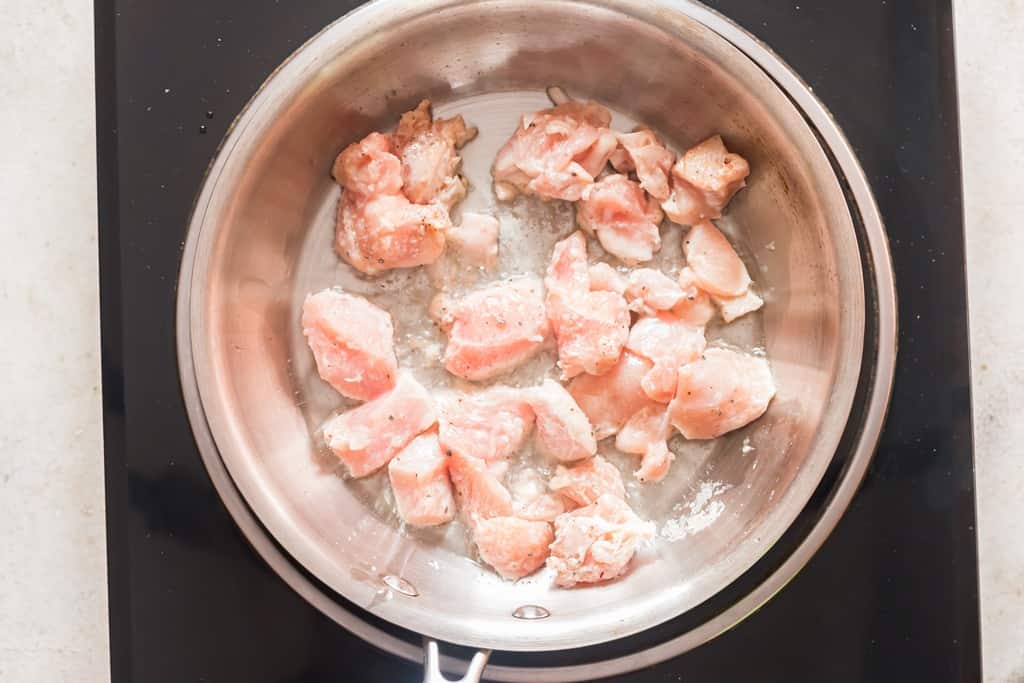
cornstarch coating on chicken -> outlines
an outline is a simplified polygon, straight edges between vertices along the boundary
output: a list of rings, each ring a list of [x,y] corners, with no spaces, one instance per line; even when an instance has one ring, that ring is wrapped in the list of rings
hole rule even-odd
[[[585,236],[577,231],[555,245],[545,281],[546,289],[546,311],[557,341],[562,379],[569,379],[584,372],[599,375],[609,371],[617,362],[628,337],[630,318],[626,302],[622,295],[609,291],[591,289]]]
[[[428,433],[417,437],[396,455],[388,465],[389,479],[398,513],[405,523],[414,526],[433,526],[452,521],[455,513],[455,503],[449,478],[447,460],[441,450],[436,433]]]
[[[475,174],[502,140],[490,169],[493,183],[471,187],[461,175],[460,151],[477,133],[461,116],[435,119],[428,100],[402,115],[393,132],[373,132],[343,148],[331,171],[341,190],[334,243],[341,271],[302,303],[300,348],[304,338],[319,376],[342,396],[317,386],[312,393],[339,401],[323,407],[322,439],[352,479],[353,491],[370,497],[374,515],[391,502],[408,542],[462,546],[482,570],[508,581],[545,582],[569,590],[626,576],[638,550],[655,535],[655,523],[691,504],[699,458],[732,456],[697,444],[743,428],[767,412],[776,390],[771,368],[756,340],[759,317],[729,324],[766,306],[760,289],[743,258],[741,210],[715,223],[750,175],[750,165],[715,134],[679,155],[660,135],[640,125],[625,133],[601,103],[571,100],[560,90],[550,96],[557,106],[523,114],[513,129],[480,138],[466,164]],[[308,363],[294,374],[311,377]],[[375,498],[378,484],[391,489]]]
[[[302,328],[314,357],[319,375],[342,395],[356,400],[367,400],[375,398],[393,387],[397,373],[397,362],[394,350],[394,331],[390,315],[361,297],[350,295],[335,289],[329,289],[307,296],[302,309]]]
[[[449,336],[443,359],[444,367],[454,375],[471,380],[485,380],[507,373],[533,356],[541,347],[547,338],[549,329],[540,281],[533,277],[524,277],[512,281],[496,283],[457,299],[441,304],[440,324]]]
[[[434,262],[444,250],[446,234],[452,229],[449,211],[466,193],[466,182],[457,173],[461,159],[455,151],[475,135],[475,129],[467,127],[462,117],[433,121],[429,101],[423,101],[414,111],[404,114],[395,132],[390,135],[375,132],[345,148],[336,159],[332,173],[343,190],[339,208],[335,247],[339,255],[357,270],[370,275],[396,268],[407,268]]]
[[[672,193],[662,204],[662,209],[671,220],[682,225],[692,225],[701,221],[719,218],[728,202],[744,185],[750,169],[746,160],[738,154],[728,152],[721,137],[716,134],[684,153],[672,168]]]
[[[369,475],[385,465],[416,436],[430,428],[437,420],[434,402],[428,392],[407,372],[400,372],[396,384],[391,390],[360,406],[332,418],[322,427],[325,443],[347,468],[351,476],[357,478]]]
[[[639,518],[624,500],[616,496],[605,494],[594,503],[560,515],[554,522],[555,538],[551,546],[547,566],[554,571],[556,586],[571,587],[581,583],[596,583],[616,578],[625,572],[640,542],[653,537],[654,525]]]

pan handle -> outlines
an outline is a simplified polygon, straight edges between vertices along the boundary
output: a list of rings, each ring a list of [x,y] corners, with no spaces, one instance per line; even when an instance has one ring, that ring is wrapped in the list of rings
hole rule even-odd
[[[445,677],[440,668],[439,646],[437,641],[429,638],[424,638],[424,664],[425,668],[424,683],[479,683],[491,652],[487,650],[480,650],[473,656],[463,677],[458,679],[449,679]]]

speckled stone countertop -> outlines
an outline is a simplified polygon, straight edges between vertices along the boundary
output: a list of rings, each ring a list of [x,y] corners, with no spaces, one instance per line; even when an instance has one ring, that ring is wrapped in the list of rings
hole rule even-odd
[[[87,0],[0,0],[0,137],[0,204],[6,211],[0,226],[0,374],[6,390],[0,409],[0,671],[0,681],[108,681],[107,630],[96,237],[92,6]],[[1024,58],[1015,47],[1024,44],[1024,3],[1020,0],[958,0],[956,8],[967,218],[967,240],[976,441],[985,681],[992,683],[1024,683],[1024,501],[1024,459],[1019,457],[1019,444],[1024,443],[1024,421],[1018,419],[1024,400],[1024,307],[1013,303],[1024,261],[1024,240],[1017,218],[1024,208],[1018,178],[1024,177]]]

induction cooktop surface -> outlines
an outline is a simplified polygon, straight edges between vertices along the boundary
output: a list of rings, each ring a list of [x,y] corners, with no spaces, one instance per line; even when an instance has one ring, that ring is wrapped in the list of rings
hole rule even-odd
[[[101,283],[109,590],[112,676],[115,683],[130,681],[420,681],[420,666],[377,649],[347,632],[292,591],[251,548],[221,503],[200,458],[183,406],[175,350],[175,286],[189,213],[209,162],[233,119],[272,70],[310,36],[360,3],[347,1],[213,0],[197,4],[153,0],[99,0],[95,3]],[[756,34],[796,70],[835,116],[861,159],[888,228],[897,281],[900,320],[899,359],[888,421],[866,479],[840,524],[802,572],[765,606],[724,634],[697,649],[643,670],[608,681],[889,681],[970,682],[981,681],[963,237],[952,14],[949,0],[822,0],[800,4],[770,0],[719,0],[708,4]]]

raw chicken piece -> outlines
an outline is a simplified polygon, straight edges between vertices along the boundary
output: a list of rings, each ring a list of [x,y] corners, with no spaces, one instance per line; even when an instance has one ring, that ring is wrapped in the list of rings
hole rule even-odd
[[[570,383],[568,390],[593,425],[596,439],[600,440],[616,434],[633,414],[652,403],[642,388],[641,381],[653,367],[650,361],[626,351],[613,369],[601,376],[582,374]]]
[[[481,459],[463,455],[453,451],[448,458],[449,473],[459,507],[466,522],[472,529],[479,520],[495,517],[511,516],[513,512],[511,494],[498,478],[488,468],[487,464]]]
[[[449,230],[448,240],[450,245],[455,247],[463,261],[484,268],[493,268],[497,263],[500,225],[498,220],[491,215],[469,212],[463,212],[460,225]]]
[[[546,304],[547,314],[556,337],[562,378],[569,379],[583,372],[600,375],[611,369],[618,360],[628,335],[630,318],[625,299],[613,291],[591,291],[585,237],[578,231],[555,245],[545,281],[547,288]]]
[[[548,491],[547,483],[541,474],[534,468],[527,467],[519,470],[512,475],[511,482],[509,487],[513,497],[513,507],[515,515],[522,519],[533,521],[551,521],[566,510],[565,500],[559,495]]]
[[[647,315],[653,315],[660,311],[666,311],[674,308],[682,302],[686,294],[676,281],[658,270],[650,268],[639,268],[630,273],[627,286],[624,295],[631,310]]]
[[[703,221],[693,226],[684,237],[683,242],[684,250],[688,265],[692,270],[697,286],[713,296],[728,297],[739,297],[746,293],[752,281],[745,266],[725,236],[709,221]]]
[[[657,482],[664,478],[674,458],[667,446],[667,441],[671,431],[671,426],[665,405],[657,404],[642,409],[632,416],[616,437],[616,448],[625,453],[641,455],[642,459],[639,467],[633,475],[641,482]]]
[[[385,194],[364,198],[346,190],[340,202],[335,247],[339,255],[357,270],[370,275],[394,268],[406,268],[432,263],[440,256],[444,248],[446,233],[452,228],[447,210],[438,204],[414,205],[402,194]]]
[[[536,441],[539,452],[562,462],[570,462],[583,459],[593,455],[596,451],[596,442],[591,424],[586,416],[566,389],[554,380],[546,379],[540,386],[525,390],[524,393],[536,416]]]
[[[362,140],[347,147],[339,154],[334,163],[332,173],[336,181],[349,193],[365,198],[380,195],[398,194],[402,187],[402,161],[396,156],[390,137],[374,131]]]
[[[504,387],[499,387],[474,394],[459,394],[441,402],[439,420],[439,432],[441,447],[445,451],[479,458],[488,462],[505,459],[519,450],[533,424],[534,417],[532,409],[516,390]]]
[[[407,372],[399,372],[395,386],[390,391],[360,406],[330,419],[323,427],[323,436],[328,447],[344,463],[352,477],[358,478],[367,476],[386,464],[415,437],[430,428],[436,421],[435,407],[429,393]]]
[[[593,184],[595,176],[600,173],[617,143],[613,132],[608,129],[611,117],[607,109],[593,102],[568,102],[552,108],[523,116],[520,125],[498,153],[492,168],[495,193],[499,200],[510,200],[520,193],[533,194],[546,199],[578,200],[586,187]]]
[[[708,294],[697,286],[696,276],[691,268],[685,266],[680,273],[678,282],[684,294],[684,298],[674,307],[673,312],[682,319],[693,326],[705,326],[714,315],[715,309]]]
[[[703,327],[694,327],[670,312],[663,312],[655,316],[641,318],[632,328],[626,347],[628,351],[652,361],[653,367],[641,381],[641,387],[650,399],[666,404],[672,400],[676,392],[677,376],[679,367],[698,359],[706,346]]]
[[[559,515],[566,511],[565,501],[562,497],[552,493],[545,493],[530,501],[514,505],[515,516],[525,520],[551,522]]]
[[[712,298],[718,306],[723,319],[727,324],[742,316],[760,309],[764,303],[761,297],[756,294],[748,287],[745,293],[736,297],[727,297],[713,296]]]
[[[635,171],[641,187],[654,198],[661,200],[668,199],[670,192],[669,176],[676,156],[666,148],[658,136],[652,131],[645,129],[639,129],[631,133],[618,133],[619,148],[612,154],[610,161],[613,167],[622,174]]]
[[[454,519],[455,503],[449,478],[447,460],[441,451],[436,434],[430,433],[414,438],[388,465],[388,473],[397,511],[406,524],[413,526],[433,526],[446,523]]]
[[[607,263],[600,262],[590,265],[588,271],[590,282],[590,291],[608,291],[623,295],[627,287],[627,283],[626,279]]]
[[[708,348],[702,358],[679,368],[677,394],[669,406],[672,424],[688,439],[712,439],[750,423],[764,413],[775,393],[775,388],[769,365],[765,359],[722,348]]]
[[[672,169],[672,194],[661,205],[669,219],[683,225],[692,225],[700,221],[721,217],[722,210],[737,191],[743,187],[750,170],[747,161],[737,154],[729,153],[719,135],[707,139],[689,150],[681,157]]]
[[[561,587],[571,587],[579,583],[593,583],[612,579],[624,573],[640,541],[654,536],[654,525],[638,518],[625,501],[612,495],[603,495],[594,504],[560,515],[555,521],[555,540],[550,546],[550,555],[546,565],[556,573],[555,584]]]
[[[339,206],[335,247],[339,255],[357,270],[372,275],[388,269],[411,267],[433,263],[443,251],[446,233],[452,228],[449,211],[466,193],[465,181],[457,175],[460,159],[454,150],[475,135],[475,130],[467,128],[461,117],[432,122],[429,101],[423,101],[416,110],[404,114],[394,135],[373,133],[342,151],[334,162],[333,175],[344,191]]]
[[[611,495],[625,500],[625,491],[620,472],[617,468],[602,457],[597,455],[571,467],[558,466],[555,474],[549,482],[549,488],[580,506],[585,506],[594,503],[603,495]]]
[[[393,346],[393,325],[389,314],[360,297],[351,295],[336,289],[327,289],[306,297],[302,313],[303,332],[312,351],[320,377],[346,397],[361,400],[369,400],[377,397],[394,386],[397,369],[397,362]]]
[[[532,277],[524,277],[511,281],[497,283],[471,293],[453,303],[441,305],[441,327],[447,332],[448,340],[443,359],[445,368],[451,373],[469,380],[485,380],[507,372],[532,357],[546,340],[549,329],[540,281]]]
[[[474,528],[473,537],[482,560],[492,567],[505,579],[514,580],[530,575],[544,565],[549,553],[548,548],[554,537],[551,526],[548,522],[524,520],[516,517],[507,516],[480,520]]]
[[[449,195],[447,208],[451,209],[451,193],[459,194],[458,199],[465,193],[465,183],[457,174],[461,159],[454,151],[476,136],[476,128],[467,127],[462,116],[434,121],[431,113],[430,102],[424,99],[416,109],[403,114],[393,136],[395,150],[402,163],[403,192],[410,201],[419,204],[432,203],[447,187]]]
[[[650,260],[661,245],[659,228],[663,215],[657,201],[647,196],[639,184],[620,174],[611,174],[599,180],[583,192],[581,200],[578,204],[576,216],[578,225],[587,232],[596,235],[603,248],[626,263],[631,264]]]

